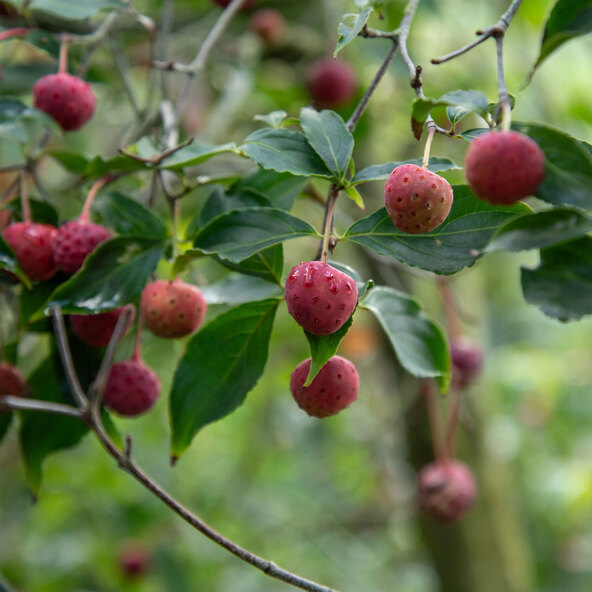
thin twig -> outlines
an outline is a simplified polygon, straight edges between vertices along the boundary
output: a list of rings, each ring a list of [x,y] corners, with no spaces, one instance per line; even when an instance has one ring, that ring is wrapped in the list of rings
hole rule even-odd
[[[440,418],[439,408],[435,396],[435,388],[432,380],[423,380],[421,388],[421,393],[426,405],[430,428],[432,443],[435,459],[439,461],[445,462],[449,460],[448,446],[443,433]]]
[[[188,138],[188,139],[173,147],[168,149],[161,153],[152,157],[148,158],[139,156],[139,155],[128,152],[122,149],[119,149],[118,152],[128,157],[141,162],[152,165],[158,165],[164,160],[170,156],[178,151],[194,142],[194,138]]]
[[[8,409],[12,410],[35,411],[68,416],[83,420],[83,414],[79,408],[64,404],[49,401],[39,400],[17,396],[6,395],[0,397],[0,411]]]

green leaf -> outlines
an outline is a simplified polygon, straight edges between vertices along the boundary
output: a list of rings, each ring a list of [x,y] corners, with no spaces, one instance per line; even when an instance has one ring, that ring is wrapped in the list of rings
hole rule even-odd
[[[48,14],[69,20],[82,20],[87,19],[107,10],[123,8],[124,4],[121,0],[32,0],[28,7],[34,19],[39,18],[38,13]]]
[[[5,412],[0,412],[0,445],[10,426],[13,415],[13,413],[8,411],[3,411]]]
[[[165,241],[168,237],[167,228],[163,222],[145,207],[137,201],[118,193],[110,192],[102,192],[93,203],[93,210],[97,211],[106,225],[120,235],[142,237]]]
[[[68,171],[80,175],[84,175],[89,162],[88,159],[81,154],[59,150],[51,150],[46,153],[56,160]]]
[[[203,162],[219,154],[227,152],[237,152],[236,144],[232,142],[221,145],[215,145],[198,142],[193,143],[177,151],[160,163],[159,168],[177,170],[185,167],[194,166]]]
[[[360,306],[371,311],[380,323],[392,345],[399,361],[405,370],[414,376],[422,378],[436,378],[442,390],[446,392],[450,379],[450,355],[445,335],[440,326],[425,313],[417,300],[404,293],[389,287],[377,286],[370,291],[368,296]]]
[[[140,293],[161,258],[164,248],[163,242],[141,237],[116,237],[100,244],[87,258],[82,268],[73,276],[55,290],[44,307],[47,312],[51,306],[59,306],[64,313],[100,312],[119,307],[134,300]]]
[[[592,218],[588,217],[573,209],[561,209],[558,208],[522,216],[509,221],[501,228],[487,247],[486,252],[505,250],[515,251],[546,247],[570,241],[583,236],[592,231]]]
[[[368,217],[355,222],[347,231],[344,238],[370,248],[382,255],[391,256],[404,263],[443,275],[453,274],[468,266],[472,266],[483,253],[485,247],[500,227],[515,216],[530,211],[528,206],[520,203],[510,206],[496,206],[477,198],[467,186],[453,186],[454,200],[450,214],[442,225],[430,233],[413,235],[401,232],[394,225],[384,207]]]
[[[307,180],[300,176],[295,176],[289,173],[278,173],[272,170],[259,169],[254,173],[242,178],[229,189],[227,196],[241,198],[245,198],[249,196],[256,197],[262,197],[268,200],[272,206],[289,211],[292,207],[296,198],[301,191]]]
[[[283,291],[280,286],[271,284],[258,278],[232,274],[220,281],[208,286],[203,286],[200,288],[206,300],[209,304],[235,306],[250,302],[283,297]]]
[[[365,205],[362,196],[354,185],[352,185],[344,189],[344,191],[349,198],[352,199],[361,210],[365,210]]]
[[[55,208],[47,202],[31,199],[29,201],[31,209],[32,217],[35,222],[57,226],[58,224],[58,214]],[[8,205],[8,209],[12,212],[14,220],[23,220],[21,209],[21,200],[14,200]]]
[[[558,0],[552,10],[544,29],[539,55],[529,77],[530,79],[538,66],[554,51],[564,43],[574,38],[592,32],[592,0]]]
[[[253,119],[256,121],[261,121],[265,123],[269,126],[273,128],[277,128],[281,127],[282,123],[288,115],[286,111],[280,110],[276,110],[264,115],[260,114],[254,115]]]
[[[45,317],[38,321],[34,321],[34,316],[45,303],[52,293],[63,282],[63,278],[52,278],[51,280],[34,284],[30,290],[21,290],[19,296],[19,327],[28,332],[51,332],[52,328],[51,323],[49,318]]]
[[[59,450],[69,448],[76,445],[88,430],[84,423],[74,418],[39,412],[28,412],[22,411],[21,416],[19,435],[23,459],[26,471],[27,479],[34,495],[38,494],[42,478],[42,463],[48,455]],[[28,378],[27,382],[33,393],[33,397],[37,399],[68,404],[72,404],[65,378],[60,364],[53,355],[44,360]]]
[[[148,170],[149,166],[145,163],[137,160],[125,155],[118,155],[114,157],[106,160],[101,157],[97,156],[88,162],[84,171],[84,175],[91,178],[95,178],[104,176],[110,174],[124,172],[133,172],[141,170]]]
[[[416,138],[420,140],[423,130],[423,126],[429,114],[435,107],[447,106],[447,114],[452,124],[454,125],[469,113],[475,113],[486,119],[488,118],[488,108],[489,102],[485,94],[480,91],[470,90],[457,90],[445,94],[438,98],[419,98],[414,101],[412,109],[412,126]]]
[[[311,356],[311,363],[308,376],[303,386],[309,386],[314,379],[323,367],[336,352],[341,341],[348,331],[352,324],[353,320],[353,314],[344,325],[336,332],[328,335],[320,336],[304,331],[310,346]]]
[[[527,302],[538,306],[548,316],[564,321],[579,320],[582,316],[592,314],[592,238],[585,237],[575,241],[541,250],[541,262],[538,268],[534,269],[521,268],[521,279],[524,296]]]
[[[19,145],[28,152],[33,150],[38,144],[48,129],[58,132],[60,128],[54,120],[42,111],[27,106],[17,99],[10,97],[0,98],[0,137]]]
[[[339,180],[343,182],[352,155],[354,144],[354,139],[342,118],[335,111],[327,110],[317,111],[309,107],[304,107],[300,113],[301,125],[309,144],[321,158],[327,167]]]
[[[234,263],[223,259],[217,258],[220,263],[229,269],[244,274],[257,277],[276,284],[281,285],[281,278],[283,267],[283,246],[279,244],[263,250],[238,263]]]
[[[310,224],[279,209],[260,207],[251,207],[240,210],[236,210],[220,215],[205,226],[197,233],[194,239],[194,246],[205,253],[217,255],[234,263],[238,263],[258,252],[266,248],[289,239],[306,236],[320,236]]]
[[[352,180],[352,184],[357,184],[370,181],[386,181],[394,169],[399,166],[405,164],[415,164],[421,167],[422,161],[421,157],[404,161],[392,162],[376,165],[372,165],[358,171]],[[429,162],[428,169],[433,172],[439,172],[449,170],[460,170],[461,168],[449,158],[445,157],[430,157]]]
[[[269,299],[261,301],[246,303],[222,314],[198,332],[188,343],[186,352],[179,364],[174,376],[169,408],[172,430],[172,457],[177,458],[189,446],[196,433],[206,425],[224,417],[241,405],[247,394],[255,386],[263,371],[267,359],[269,342],[273,321],[279,300]]]
[[[534,195],[553,205],[570,205],[585,209],[592,210],[592,154],[582,142],[558,130],[547,126],[516,123],[511,128],[526,134],[536,142],[545,154],[546,162],[546,176]]]
[[[31,29],[22,39],[26,42],[45,52],[56,59],[59,57],[59,44],[53,35],[48,34],[48,32],[40,29]]]
[[[0,268],[15,275],[26,285],[29,290],[32,286],[29,279],[23,271],[19,267],[15,256],[13,252],[6,242],[5,242],[0,235]]]
[[[256,131],[248,136],[243,144],[239,149],[265,169],[272,169],[278,172],[287,172],[299,176],[316,176],[326,178],[332,178],[332,174],[307,141],[303,133],[286,129],[271,129],[267,128]]]
[[[350,13],[344,14],[341,21],[338,26],[338,32],[339,36],[333,56],[335,58],[343,48],[356,38],[368,20],[370,14],[373,9],[370,7],[365,9],[358,13]],[[346,20],[352,21],[350,26],[346,25]]]

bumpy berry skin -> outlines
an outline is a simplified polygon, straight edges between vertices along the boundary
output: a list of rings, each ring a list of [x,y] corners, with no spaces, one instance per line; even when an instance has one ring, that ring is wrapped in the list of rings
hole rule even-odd
[[[244,3],[241,5],[240,10],[246,10],[255,4],[256,0],[244,0]],[[216,4],[222,7],[227,7],[231,0],[213,0]]]
[[[428,233],[441,225],[449,214],[453,201],[453,192],[449,183],[442,177],[420,166],[412,164],[404,164],[394,169],[385,184],[384,191],[385,206],[389,216],[397,228],[403,232],[410,234]]]
[[[307,87],[314,104],[319,108],[337,108],[346,104],[354,97],[357,89],[357,80],[353,70],[347,63],[330,58],[324,58],[311,65],[307,73]]]
[[[123,416],[133,417],[146,412],[154,405],[160,395],[161,387],[159,378],[151,369],[138,359],[134,358],[113,364],[107,382],[104,395],[104,402],[110,409]]]
[[[290,381],[290,391],[299,407],[305,411],[308,415],[319,418],[323,418],[334,415],[351,405],[358,398],[359,382],[359,376],[353,364],[348,360],[339,356],[333,356],[320,371],[308,387],[303,386],[308,375],[311,363],[310,358],[300,363],[291,374]]]
[[[34,106],[47,114],[55,120],[64,131],[73,131],[79,129],[90,120],[94,112],[96,104],[96,99],[88,83],[75,76],[65,73],[45,75],[34,84],[33,89]]]
[[[164,280],[158,280],[148,284],[142,292],[140,306],[140,313],[146,327],[157,336],[165,338],[179,338],[195,332],[201,324],[207,311],[207,303],[201,291],[196,287],[177,279],[171,282]]]
[[[10,225],[3,230],[2,237],[14,252],[20,268],[28,276],[31,281],[44,281],[49,279],[58,271],[53,258],[53,253],[51,245],[58,231],[56,227],[46,224],[27,222],[18,222]]]
[[[354,312],[357,303],[358,293],[355,281],[349,276],[325,263],[318,261],[302,262],[291,269],[285,285],[285,298],[288,310],[291,315],[301,327],[310,333],[321,336],[334,333],[344,325]]]
[[[26,383],[17,367],[2,360],[0,363],[0,396],[8,395],[22,397],[26,395]]]
[[[52,247],[54,260],[59,269],[69,275],[76,273],[82,266],[88,254],[94,250],[98,244],[111,238],[112,234],[108,229],[100,225],[92,223],[86,220],[75,220],[66,223],[59,228],[57,235],[52,243]]]
[[[107,347],[114,331],[119,318],[126,307],[122,307],[102,313],[91,315],[70,315],[70,322],[73,333],[80,341],[94,347]],[[127,305],[131,308],[132,313],[123,333],[122,336],[125,336],[129,330],[135,317],[135,308],[131,305]]]
[[[272,46],[277,44],[283,36],[286,28],[286,23],[281,13],[275,9],[267,8],[258,10],[254,12],[250,19],[250,28],[255,33],[268,45]]]
[[[473,191],[478,197],[495,204],[512,204],[535,193],[545,176],[545,156],[539,146],[526,135],[513,131],[503,132],[491,131],[481,135],[472,142],[466,155],[465,164],[466,177]]]
[[[437,521],[445,523],[456,522],[466,515],[472,506],[476,497],[477,490],[473,476],[468,467],[459,461],[454,460],[449,462],[441,461],[432,463],[424,467],[418,475],[418,488],[417,492],[419,505],[423,511]]]

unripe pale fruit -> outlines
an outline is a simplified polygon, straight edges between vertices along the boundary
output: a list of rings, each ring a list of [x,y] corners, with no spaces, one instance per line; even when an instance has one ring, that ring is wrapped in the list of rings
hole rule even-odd
[[[92,223],[86,220],[75,220],[66,223],[59,228],[57,235],[52,243],[52,247],[54,260],[59,269],[70,275],[76,273],[82,266],[84,261],[89,253],[93,251],[99,243],[111,238],[112,234],[108,229],[100,225]]]
[[[34,84],[33,89],[34,106],[47,114],[55,120],[65,132],[79,129],[90,120],[94,112],[96,104],[96,99],[88,83],[75,76],[65,73],[45,75]]]
[[[17,367],[7,362],[2,361],[0,364],[0,396],[7,395],[21,397],[25,396],[26,392],[26,383]]]
[[[473,140],[467,152],[465,161],[466,177],[472,189],[477,196],[494,204],[512,204],[535,193],[545,176],[545,157],[543,152],[534,141],[524,134],[513,131],[503,132],[491,131],[483,134]]]
[[[357,87],[357,82],[355,74],[352,68],[344,62],[336,60],[332,58],[324,58],[312,64],[309,69],[307,75],[307,86],[314,104],[319,108],[337,108],[347,103],[354,97]]]
[[[255,4],[256,0],[244,0],[244,3],[241,5],[240,10],[246,10]],[[231,0],[213,0],[216,4],[222,7],[226,7],[229,3],[230,5]]]
[[[441,225],[449,214],[453,201],[453,192],[449,183],[442,177],[420,166],[412,164],[403,164],[393,170],[385,184],[384,191],[385,207],[389,216],[398,229],[409,234],[427,233]]]
[[[351,277],[325,263],[318,261],[302,262],[291,269],[285,285],[285,298],[289,312],[299,325],[308,332],[317,335],[326,335],[334,333],[342,327],[352,315],[356,307],[358,295],[356,283]]]
[[[255,33],[268,45],[275,45],[280,41],[284,34],[286,27],[286,23],[281,13],[275,9],[267,8],[258,10],[253,14],[250,20],[250,28]]]
[[[116,309],[102,313],[87,315],[70,315],[70,322],[73,333],[82,342],[95,347],[107,347],[120,316],[127,307],[121,307]],[[126,335],[130,328],[135,317],[135,307],[132,305],[126,305],[131,309],[132,313],[121,337]]]
[[[476,485],[472,474],[468,467],[459,461],[453,460],[451,461],[438,461],[425,466],[418,475],[418,488],[417,492],[419,505],[426,513],[437,521],[450,523],[460,520],[471,508],[476,497]]]
[[[58,231],[56,227],[45,224],[29,222],[18,222],[10,225],[3,230],[2,237],[14,252],[19,266],[31,281],[44,281],[49,279],[58,271],[53,258],[53,253],[51,245]]]
[[[197,287],[177,279],[171,282],[164,280],[158,280],[146,285],[142,293],[140,305],[140,313],[144,323],[151,332],[160,337],[167,338],[176,338],[188,335],[197,330],[201,324],[207,311],[207,303],[202,293]]]
[[[359,382],[359,376],[353,364],[348,360],[339,356],[333,356],[320,371],[308,387],[303,386],[308,375],[311,363],[310,358],[300,363],[291,374],[290,381],[290,390],[298,406],[311,416],[322,418],[334,415],[351,405],[358,398]]]
[[[161,387],[159,378],[152,370],[139,359],[132,358],[115,364],[111,367],[104,394],[104,402],[110,409],[123,416],[137,416],[149,410],[159,398]]]

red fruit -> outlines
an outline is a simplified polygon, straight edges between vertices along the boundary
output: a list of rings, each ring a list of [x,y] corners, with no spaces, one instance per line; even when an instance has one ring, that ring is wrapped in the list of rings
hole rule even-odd
[[[249,8],[255,4],[256,0],[244,0],[244,3],[241,5],[240,10],[245,10]],[[230,5],[231,0],[212,0],[218,5],[224,7],[228,6],[229,3]]]
[[[57,235],[52,243],[53,256],[56,264],[61,270],[70,275],[76,273],[82,266],[84,261],[89,253],[93,251],[99,243],[111,238],[112,234],[108,229],[100,225],[92,223],[86,220],[81,219],[68,222],[60,227]]]
[[[409,234],[427,233],[441,225],[449,214],[453,201],[453,192],[449,183],[442,177],[420,166],[412,164],[404,164],[395,168],[388,178],[384,188],[385,207],[389,216],[398,229]]]
[[[318,261],[300,263],[292,269],[286,282],[285,291],[285,298],[289,312],[300,326],[310,333],[317,335],[327,335],[335,332],[343,326],[351,316],[356,308],[358,293],[355,281],[349,276],[325,263]]]
[[[335,108],[346,104],[356,93],[357,82],[354,72],[350,66],[342,61],[338,61],[332,58],[324,58],[312,64],[308,71],[307,78],[307,86],[314,104],[320,108]]]
[[[354,365],[348,360],[339,356],[333,356],[320,371],[308,387],[303,386],[308,375],[311,363],[310,358],[300,363],[291,374],[290,381],[290,390],[298,406],[311,416],[322,418],[334,415],[351,405],[358,398],[359,376]]]
[[[2,360],[0,363],[0,396],[8,395],[22,397],[26,395],[26,385],[25,381],[17,367]]]
[[[104,402],[110,409],[123,416],[136,416],[149,410],[160,396],[160,381],[157,375],[139,359],[133,358],[114,364],[112,367],[107,382],[104,395]]]
[[[128,307],[133,311],[123,333],[122,337],[126,335],[130,328],[135,317],[135,308],[132,304],[103,313],[87,315],[70,315],[70,322],[74,335],[82,342],[95,347],[107,347],[119,318],[124,310]]]
[[[51,225],[29,222],[19,222],[12,224],[5,228],[2,234],[3,239],[11,248],[15,254],[19,266],[31,281],[44,281],[49,279],[58,271],[54,261],[51,245],[59,229]]]
[[[418,499],[420,507],[429,515],[436,520],[442,522],[454,522],[462,518],[473,505],[476,495],[476,485],[472,474],[468,467],[459,461],[438,461],[425,466],[420,472],[418,478]]]
[[[65,131],[71,131],[79,129],[91,119],[95,109],[96,99],[88,83],[75,76],[65,73],[58,73],[45,76],[41,78],[34,84],[33,89],[34,106],[52,117],[61,127]]]
[[[464,389],[472,382],[479,373],[483,364],[483,352],[477,344],[467,339],[463,338],[455,341],[451,343],[450,348],[452,367],[452,379],[453,385],[457,388]]]
[[[537,144],[526,135],[513,131],[503,132],[491,131],[483,134],[473,140],[466,155],[465,164],[467,180],[477,196],[494,204],[513,204],[521,199],[534,194],[545,176],[545,156]]]
[[[140,313],[144,323],[151,332],[160,337],[167,338],[176,338],[188,335],[196,331],[201,324],[207,311],[207,303],[202,293],[197,287],[177,279],[171,282],[164,280],[159,280],[146,285],[142,293],[140,305]]]
[[[278,43],[284,34],[286,26],[286,22],[280,12],[274,9],[268,8],[258,10],[253,14],[250,20],[250,28],[255,33],[268,45],[274,45]]]
[[[126,577],[134,578],[145,574],[149,569],[151,561],[151,554],[143,547],[136,545],[129,545],[120,551],[119,558],[119,562],[121,569]]]

